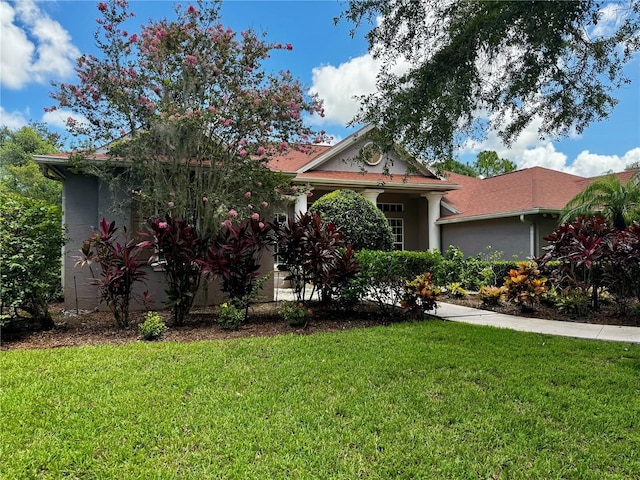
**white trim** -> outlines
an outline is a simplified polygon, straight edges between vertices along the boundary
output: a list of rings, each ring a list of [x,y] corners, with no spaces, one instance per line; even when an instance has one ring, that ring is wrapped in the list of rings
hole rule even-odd
[[[431,184],[416,184],[399,181],[392,182],[382,181],[359,180],[347,179],[331,179],[323,178],[297,177],[292,180],[298,183],[308,183],[314,186],[334,186],[371,187],[384,188],[385,192],[389,187],[396,187],[396,189],[401,189],[426,192],[433,191],[444,192],[452,190],[457,190],[463,188],[459,185],[449,184],[445,185]],[[403,178],[404,175],[394,175],[394,177]]]

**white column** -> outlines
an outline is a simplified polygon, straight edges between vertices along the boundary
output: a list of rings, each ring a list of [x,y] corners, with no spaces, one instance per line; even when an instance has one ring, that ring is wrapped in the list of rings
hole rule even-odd
[[[428,200],[428,227],[429,249],[436,249],[441,252],[440,235],[440,227],[436,223],[440,216],[440,211],[441,201],[443,193],[431,192],[421,195]]]
[[[361,190],[360,194],[369,200],[375,205],[377,205],[377,200],[378,196],[382,193],[384,193],[384,189],[366,189],[362,191]]]
[[[295,210],[294,212],[295,216],[306,213],[308,209],[307,200],[307,193],[305,192],[306,193],[298,194],[295,198]]]

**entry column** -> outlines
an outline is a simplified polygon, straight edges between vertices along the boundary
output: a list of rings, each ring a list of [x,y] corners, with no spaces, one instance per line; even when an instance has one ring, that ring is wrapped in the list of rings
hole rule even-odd
[[[426,198],[428,202],[428,227],[429,249],[436,249],[441,252],[440,227],[436,222],[440,216],[441,198],[442,200],[443,193],[434,192],[426,193],[421,195]]]

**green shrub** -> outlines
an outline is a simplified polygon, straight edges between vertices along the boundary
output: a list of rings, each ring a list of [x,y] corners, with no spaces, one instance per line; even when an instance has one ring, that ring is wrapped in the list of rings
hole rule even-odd
[[[166,325],[159,314],[155,312],[147,312],[144,322],[138,325],[138,327],[144,339],[149,340],[154,340],[159,338],[167,329]]]
[[[310,211],[320,213],[323,221],[335,223],[344,235],[346,244],[350,242],[355,251],[365,249],[389,251],[393,249],[393,234],[385,215],[370,201],[354,191],[346,189],[332,192],[322,196],[310,206]]]
[[[63,238],[60,208],[14,193],[0,192],[0,204],[2,208],[0,216],[0,325],[23,319],[22,313],[26,313],[28,318],[39,321],[44,329],[54,328],[54,322],[48,310],[48,302],[60,295],[61,285],[61,248],[64,242]]]
[[[305,307],[302,302],[288,302],[282,302],[281,313],[285,321],[287,321],[290,326],[305,326],[311,314],[311,310]]]
[[[425,272],[439,271],[442,260],[441,254],[435,250],[418,252],[414,251],[398,251],[386,252],[382,251],[362,250],[355,255],[358,266],[358,273],[353,282],[363,295],[375,301],[383,312],[390,315],[396,315],[397,308],[404,296],[406,282],[414,279]]]
[[[220,307],[220,309],[217,321],[226,329],[233,330],[237,330],[246,317],[246,310],[239,309],[232,303],[223,303]]]
[[[571,315],[583,316],[589,311],[590,300],[584,292],[578,289],[575,289],[562,292],[558,294],[555,304],[556,307],[560,313]]]

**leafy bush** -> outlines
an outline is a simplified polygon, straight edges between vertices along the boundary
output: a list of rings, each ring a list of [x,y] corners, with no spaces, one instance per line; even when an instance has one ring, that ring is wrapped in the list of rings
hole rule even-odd
[[[355,288],[359,289],[363,295],[367,296],[376,302],[381,310],[388,315],[393,315],[397,313],[397,307],[404,297],[406,282],[414,279],[426,271],[438,270],[442,261],[442,257],[439,252],[435,251],[412,252],[408,251],[393,251],[389,252],[364,250],[356,253],[356,258],[359,270],[354,280]]]
[[[404,312],[409,314],[413,318],[418,319],[422,319],[427,311],[434,310],[437,306],[436,300],[441,291],[433,285],[430,272],[426,273],[419,275],[411,281],[405,282],[405,292],[401,304]]]
[[[468,297],[468,291],[463,288],[459,282],[455,282],[446,285],[446,292],[448,297],[453,298],[463,299]]]
[[[138,325],[138,327],[144,339],[149,340],[154,340],[159,338],[167,329],[165,324],[160,315],[154,312],[147,312],[144,322]]]
[[[319,213],[307,212],[278,226],[276,232],[279,255],[291,274],[297,301],[303,301],[306,297],[306,283],[313,283],[312,295],[317,288],[321,293],[323,300],[327,301],[335,296],[339,303],[345,306],[353,303],[354,297],[349,280],[355,276],[357,269],[357,263],[352,246],[344,244],[344,236],[333,222],[323,222]]]
[[[302,302],[288,302],[282,302],[281,313],[285,321],[287,321],[290,326],[305,326],[311,314],[311,310],[305,307]]]
[[[236,224],[229,220],[225,221],[217,236],[207,250],[204,259],[197,260],[203,267],[203,271],[220,277],[222,281],[221,290],[228,294],[230,302],[236,307],[244,311],[246,317],[250,301],[255,295],[262,284],[258,282],[261,255],[268,245],[274,242],[271,235],[274,226],[270,223],[266,224],[258,220],[251,218]]]
[[[366,249],[387,251],[392,250],[394,241],[391,228],[384,214],[369,200],[354,191],[347,189],[343,190],[337,190],[324,195],[312,204],[309,210],[320,214],[323,221],[335,223],[344,235],[346,243],[350,243],[356,251]]]
[[[572,315],[583,316],[586,314],[589,308],[589,299],[582,290],[577,289],[573,290],[569,290],[559,293],[555,303],[556,307],[560,313]]]
[[[512,301],[520,305],[523,311],[532,310],[534,306],[540,299],[543,293],[549,289],[546,285],[547,279],[541,276],[536,264],[532,262],[518,262],[518,270],[512,269],[509,274],[505,279],[505,287],[507,298]]]
[[[506,292],[505,287],[489,286],[484,286],[479,290],[478,297],[481,301],[482,305],[488,307],[492,307],[499,306],[503,302]]]
[[[144,246],[154,246],[158,260],[164,264],[164,274],[168,284],[167,295],[167,306],[171,306],[173,313],[173,324],[177,326],[183,325],[185,319],[193,304],[201,279],[201,269],[196,259],[201,258],[207,243],[201,236],[197,228],[182,219],[175,218],[168,214],[163,218],[150,219],[147,223],[147,230],[141,234],[151,239],[140,244]]]
[[[144,282],[146,273],[142,269],[142,262],[138,260],[143,248],[132,239],[128,238],[126,228],[123,228],[123,239],[117,233],[118,229],[114,221],[109,222],[103,217],[96,232],[84,242],[81,251],[81,256],[76,264],[81,267],[88,266],[93,276],[91,283],[99,287],[100,297],[101,302],[105,302],[113,314],[119,328],[125,328],[129,327],[129,309],[131,300],[133,296],[133,285],[138,282]],[[98,278],[93,270],[92,264],[97,264],[100,269]],[[148,292],[145,292],[142,299],[144,303],[148,303]]]
[[[549,244],[543,248],[545,252],[543,256],[536,260],[543,270],[548,271],[555,284],[562,289],[580,289],[586,295],[588,291],[593,292],[592,303],[593,308],[598,308],[598,291],[601,284],[605,266],[607,262],[609,244],[608,239],[614,231],[606,220],[598,216],[589,218],[580,217],[570,222],[565,223],[556,228],[551,235],[544,238]]]
[[[21,319],[20,312],[24,310],[31,318],[41,322],[42,328],[49,329],[54,328],[54,322],[48,310],[48,303],[59,295],[61,284],[61,248],[64,243],[63,239],[60,208],[13,193],[0,192],[0,203],[2,207],[0,217],[0,325]]]
[[[217,321],[226,329],[233,330],[237,330],[242,323],[246,318],[246,309],[239,309],[232,303],[223,303],[220,307],[220,309]]]

